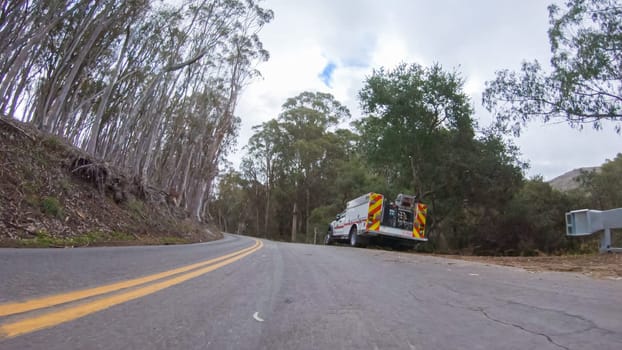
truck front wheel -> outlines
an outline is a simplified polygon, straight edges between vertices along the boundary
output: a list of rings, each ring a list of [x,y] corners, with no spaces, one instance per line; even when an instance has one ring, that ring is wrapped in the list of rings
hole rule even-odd
[[[358,242],[358,236],[356,232],[356,227],[353,226],[350,231],[349,238],[351,247],[356,247],[359,245]]]
[[[333,242],[333,233],[332,226],[328,231],[325,237],[324,244],[327,245],[331,245]]]

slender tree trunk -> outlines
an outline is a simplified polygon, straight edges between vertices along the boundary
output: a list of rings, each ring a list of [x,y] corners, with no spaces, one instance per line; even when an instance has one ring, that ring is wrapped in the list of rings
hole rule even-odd
[[[260,215],[259,206],[257,205],[255,206],[256,214],[256,228],[255,233],[258,237],[260,234]]]
[[[309,235],[310,231],[309,230],[309,222],[310,202],[310,190],[307,186],[306,193],[306,199],[305,218],[305,240]]]
[[[296,242],[297,225],[298,211],[297,203],[295,202],[294,201],[292,216],[292,223],[291,240],[292,242]]]
[[[116,61],[109,84],[106,86],[98,108],[93,120],[91,128],[89,141],[86,148],[87,152],[93,155],[96,155],[98,139],[102,125],[102,121],[104,113],[108,107],[108,102],[110,97],[119,77],[120,69],[124,55],[127,49],[130,37],[130,27],[128,26],[124,43]]]
[[[271,193],[269,185],[268,186],[266,193],[266,202],[265,213],[264,230],[264,234],[266,238],[270,238],[272,236],[269,232],[270,211],[271,199]]]
[[[80,49],[80,53],[76,59],[71,61],[72,67],[67,77],[63,83],[63,87],[59,95],[54,97],[54,101],[49,109],[46,108],[46,114],[44,117],[43,129],[48,132],[53,124],[60,115],[65,104],[70,91],[80,70],[82,70],[88,54],[99,37],[109,23],[109,21],[103,21],[98,24],[85,45]]]

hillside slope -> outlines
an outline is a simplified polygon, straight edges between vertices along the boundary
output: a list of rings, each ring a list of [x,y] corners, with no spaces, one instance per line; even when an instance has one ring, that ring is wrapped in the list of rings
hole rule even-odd
[[[93,158],[59,138],[41,133],[29,125],[0,117],[0,246],[48,246],[61,247],[70,246],[183,243],[205,241],[221,238],[222,234],[190,219],[185,211],[167,202],[167,193],[142,183],[139,179],[128,177],[121,171]]]
[[[595,171],[599,172],[601,167],[584,167],[582,168],[574,169],[559,176],[549,181],[551,187],[559,191],[568,191],[579,188],[580,185],[576,178],[581,175],[581,172],[588,172]]]

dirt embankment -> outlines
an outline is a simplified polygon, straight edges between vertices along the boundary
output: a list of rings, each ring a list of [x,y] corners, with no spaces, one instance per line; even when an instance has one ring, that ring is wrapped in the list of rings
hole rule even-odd
[[[189,218],[185,211],[169,202],[165,192],[147,185],[140,179],[128,176],[120,170],[90,156],[57,137],[40,133],[30,125],[0,117],[0,246],[28,247],[157,244],[169,244],[208,241],[222,237],[221,233]]]
[[[461,256],[451,255],[443,257],[493,264],[523,268],[529,271],[559,271],[580,273],[598,278],[617,280],[622,280],[622,254],[616,254],[573,255],[559,256],[516,257],[469,256]]]

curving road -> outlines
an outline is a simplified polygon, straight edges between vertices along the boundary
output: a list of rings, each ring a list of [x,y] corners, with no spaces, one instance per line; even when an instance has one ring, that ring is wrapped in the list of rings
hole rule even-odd
[[[247,237],[228,235],[222,241],[183,246],[66,249],[0,249],[0,349],[366,349],[622,349],[622,281],[598,280],[571,273],[532,273],[519,269],[412,254],[334,246],[318,246],[259,241]]]

